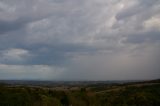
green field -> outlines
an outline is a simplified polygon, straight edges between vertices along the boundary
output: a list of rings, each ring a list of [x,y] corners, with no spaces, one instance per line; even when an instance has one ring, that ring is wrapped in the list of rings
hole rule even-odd
[[[60,90],[60,88],[55,89],[44,87],[21,86],[13,86],[2,84],[1,83],[0,90],[0,106],[159,106],[160,104],[160,83],[158,80],[157,82],[137,83],[120,84],[110,85],[105,84],[103,85],[94,85],[90,86],[90,85],[86,86],[68,87],[67,89],[62,86]]]

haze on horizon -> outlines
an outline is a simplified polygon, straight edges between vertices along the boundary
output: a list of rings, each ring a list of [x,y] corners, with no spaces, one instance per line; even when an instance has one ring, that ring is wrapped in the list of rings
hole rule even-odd
[[[155,79],[160,78],[160,0],[0,0],[0,79],[11,79],[46,80],[115,80],[146,79]]]

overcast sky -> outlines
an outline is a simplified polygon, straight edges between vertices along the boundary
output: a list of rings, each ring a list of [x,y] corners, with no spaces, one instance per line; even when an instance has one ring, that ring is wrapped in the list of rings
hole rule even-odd
[[[155,79],[160,78],[160,0],[0,0],[0,79],[19,79],[40,80],[119,80],[142,79]]]

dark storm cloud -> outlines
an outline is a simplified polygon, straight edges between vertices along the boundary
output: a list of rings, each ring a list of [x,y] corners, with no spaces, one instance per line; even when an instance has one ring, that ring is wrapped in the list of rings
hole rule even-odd
[[[78,54],[83,54],[83,53],[87,54],[91,54],[95,53],[97,49],[92,47],[86,46],[82,44],[75,44],[77,45],[71,44],[62,44],[48,45],[44,45],[38,44],[40,45],[35,45],[31,47],[26,47],[26,49],[31,51],[32,57],[26,64],[31,64],[29,65],[36,64],[34,65],[38,64],[55,65],[63,65],[67,63],[65,62],[69,62],[71,58],[75,56],[75,54],[80,53]]]
[[[9,22],[7,21],[8,22],[4,21],[1,20],[0,23],[0,34],[2,34],[6,32],[18,29],[24,26],[23,21],[22,22],[20,21]]]
[[[29,18],[23,17],[21,17],[15,20],[10,20],[12,21],[8,20],[0,20],[0,34],[2,34],[12,31],[16,30],[20,30],[25,27],[28,23],[40,20],[44,18],[45,17],[36,17],[38,18],[32,17],[34,18],[28,17]],[[31,15],[30,13],[29,15]]]
[[[160,75],[159,69],[160,53],[159,46],[160,48],[160,10],[159,6],[160,2],[159,0],[136,0],[132,1],[126,0],[1,0],[0,3],[0,79],[16,78],[21,79],[48,79],[71,80],[95,80],[118,79],[143,79],[158,78]]]
[[[52,65],[61,65],[66,63],[66,61],[68,61],[78,53],[79,54],[94,54],[97,50],[97,49],[91,46],[86,46],[82,44],[75,44],[77,45],[71,44],[60,44],[50,45],[42,44],[38,44],[36,45],[28,45],[30,46],[24,45],[18,45],[15,47],[19,48],[23,48],[23,50],[25,50],[29,51],[29,57],[28,55],[27,59],[20,61],[16,61],[16,59],[12,61],[8,58],[9,59],[3,58],[2,57],[0,62],[3,64],[20,65]],[[4,49],[3,49],[0,55],[4,57],[6,57],[2,55]]]
[[[160,31],[146,31],[148,32],[137,33],[137,35],[135,31],[135,34],[128,36],[126,40],[123,42],[132,43],[136,43],[134,44],[140,43],[151,42],[156,43],[154,42],[159,42],[160,40]]]

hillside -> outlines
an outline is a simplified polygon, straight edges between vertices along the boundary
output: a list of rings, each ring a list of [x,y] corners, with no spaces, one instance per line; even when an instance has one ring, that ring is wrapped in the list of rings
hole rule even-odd
[[[159,106],[160,102],[160,80],[155,80],[153,81],[149,81],[120,84],[101,84],[89,85],[81,86],[83,85],[73,86],[63,86],[53,87],[27,86],[13,86],[5,84],[1,84],[0,89],[0,106]]]

